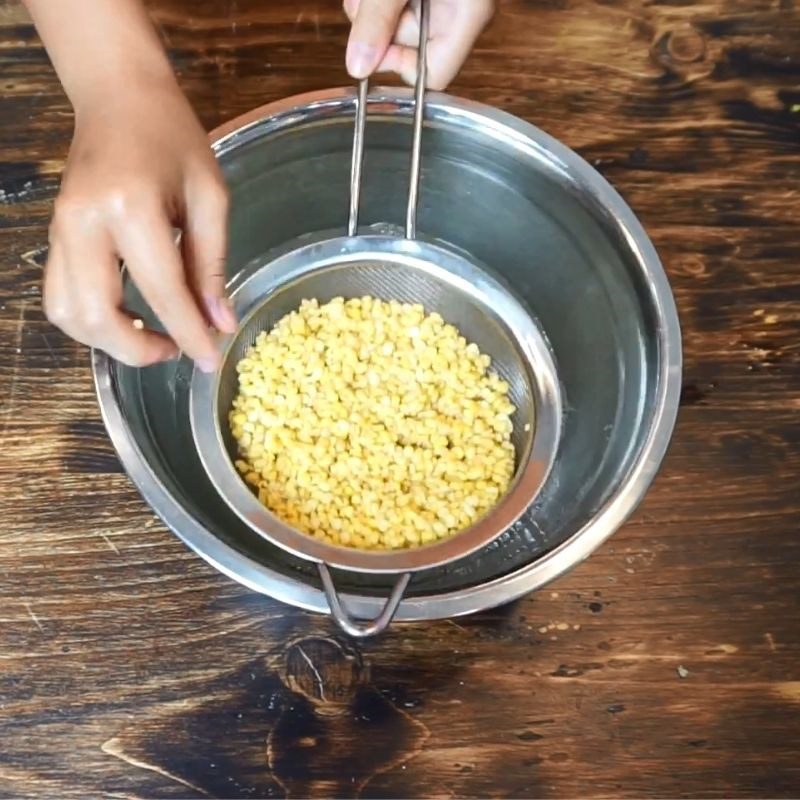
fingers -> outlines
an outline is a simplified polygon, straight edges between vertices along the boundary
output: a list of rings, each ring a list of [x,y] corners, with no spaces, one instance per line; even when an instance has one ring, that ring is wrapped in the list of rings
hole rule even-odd
[[[413,85],[416,81],[418,54],[416,47],[391,44],[376,70],[377,73],[393,73],[398,75],[406,84]]]
[[[393,39],[394,43],[415,49],[418,47],[420,35],[419,28],[419,20],[417,15],[412,8],[407,7],[401,15]]]
[[[221,176],[203,174],[188,183],[185,193],[186,197],[185,219],[182,242],[185,265],[190,284],[205,310],[211,323],[221,332],[232,333],[236,331],[237,321],[231,305],[225,294],[225,266],[227,246],[228,196],[227,189]]]
[[[413,11],[408,8],[402,14],[398,22],[393,43],[387,50],[382,60],[376,69],[376,72],[390,72],[399,75],[406,84],[414,84],[416,80],[418,61],[419,22]],[[430,68],[427,76],[430,77]]]
[[[234,332],[237,322],[225,296],[224,260],[226,251],[227,193],[219,175],[203,170],[202,177],[186,187],[184,245],[187,257],[185,265],[179,252],[165,208],[158,196],[145,186],[127,186],[124,191],[110,192],[104,200],[79,201],[73,192],[58,200],[51,231],[51,246],[44,282],[44,304],[46,316],[66,333],[84,344],[102,349],[117,360],[133,366],[143,366],[176,357],[182,349],[202,370],[211,371],[218,366],[219,354],[207,321],[223,332]],[[122,310],[122,285],[118,258],[123,258],[141,294],[167,330],[169,337],[135,325],[133,319]]]
[[[132,319],[120,310],[122,290],[118,265],[108,238],[100,231],[80,227],[73,229],[67,228],[62,235],[54,235],[45,271],[43,295],[44,308],[47,318],[69,336],[84,344],[100,349],[119,361],[131,366],[145,366],[177,357],[178,353],[176,346],[169,338],[155,332],[135,327]]]
[[[119,247],[120,253],[141,293],[177,345],[204,371],[212,371],[218,366],[219,356],[214,340],[187,281],[179,251],[173,238],[172,229],[164,210],[157,202],[139,200],[116,217],[112,225],[112,232]]]
[[[494,5],[490,0],[463,0],[455,6],[454,15],[449,33],[436,36],[430,41],[428,49],[428,86],[435,90],[443,90],[455,79],[479,36],[492,17]]]
[[[385,41],[392,43],[381,48],[382,55],[375,62],[374,51],[370,51],[368,75],[375,71],[396,73],[407,83],[412,84],[416,81],[419,32],[419,23],[416,14],[409,8],[397,10],[397,4],[392,1],[383,3],[379,0],[345,0],[344,9],[353,23],[348,51],[348,69],[354,77],[363,77],[362,71],[357,73],[351,68],[351,49],[356,47],[355,43],[368,38],[362,31],[367,28],[381,31],[381,36],[385,38],[387,29],[392,30]],[[427,86],[435,90],[444,90],[457,75],[477,39],[492,17],[494,10],[494,0],[431,0],[431,37],[428,44]],[[382,14],[380,25],[373,19]],[[376,11],[371,9],[375,5],[382,6]],[[356,25],[361,26],[356,34]]]
[[[345,9],[353,13],[352,26],[347,48],[346,63],[348,71],[353,78],[358,79],[366,78],[377,68],[392,41],[402,12],[406,4],[405,0],[353,0],[345,3]]]

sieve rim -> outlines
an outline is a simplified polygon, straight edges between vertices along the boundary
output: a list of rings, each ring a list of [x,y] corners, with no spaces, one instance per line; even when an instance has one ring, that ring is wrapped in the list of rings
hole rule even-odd
[[[498,504],[468,528],[442,540],[415,548],[384,551],[368,551],[325,543],[290,526],[261,504],[239,475],[223,439],[219,402],[221,369],[211,374],[193,369],[189,397],[191,429],[200,460],[220,497],[252,530],[275,545],[300,558],[340,569],[366,573],[403,573],[424,570],[458,560],[488,545],[516,522],[535,501],[553,466],[560,437],[562,410],[561,393],[552,352],[543,331],[522,301],[490,270],[436,243],[378,235],[336,237],[296,248],[263,265],[231,292],[231,299],[243,326],[275,293],[308,274],[353,262],[376,261],[393,262],[432,274],[468,294],[490,312],[519,350],[533,398],[535,420],[530,444],[521,455],[512,486]],[[238,334],[220,334],[217,340],[223,363],[230,357]]]

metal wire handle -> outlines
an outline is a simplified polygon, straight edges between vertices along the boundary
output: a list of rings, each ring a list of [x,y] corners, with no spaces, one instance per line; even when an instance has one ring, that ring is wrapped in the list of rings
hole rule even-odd
[[[343,631],[353,638],[367,638],[383,632],[393,620],[411,578],[411,574],[407,572],[400,575],[395,584],[379,615],[372,620],[362,621],[354,618],[344,607],[335,586],[328,565],[319,562],[318,569],[332,616]]]
[[[405,229],[405,239],[414,240],[417,234],[417,214],[421,157],[421,143],[424,113],[424,103],[426,87],[427,57],[427,47],[429,32],[429,0],[419,0],[419,27],[420,31],[415,89],[413,128],[413,135]],[[359,81],[356,109],[351,170],[350,195],[350,207],[348,225],[348,236],[355,236],[357,232],[360,203],[365,128],[368,98],[369,79],[365,78]]]
[[[427,61],[426,55],[429,30],[429,0],[419,0],[419,25],[420,31],[415,89],[412,147],[405,229],[405,239],[412,240],[416,238],[416,231],[421,155],[421,141],[423,124]],[[320,563],[318,567],[332,615],[343,630],[352,637],[368,637],[381,632],[390,624],[402,599],[410,579],[410,573],[401,574],[378,617],[373,620],[361,622],[352,618],[342,605],[329,570],[326,564]],[[348,237],[357,235],[362,175],[365,131],[368,100],[369,78],[363,78],[358,85],[352,154],[348,230]]]

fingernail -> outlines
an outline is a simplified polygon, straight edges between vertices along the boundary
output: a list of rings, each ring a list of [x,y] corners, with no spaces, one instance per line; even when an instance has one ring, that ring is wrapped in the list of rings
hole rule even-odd
[[[162,340],[157,358],[157,363],[178,360],[181,356],[181,349],[173,342],[165,339]]]
[[[205,358],[201,358],[196,360],[196,365],[202,372],[207,373],[212,373],[216,370],[217,366],[217,362],[215,359]]]
[[[348,71],[353,78],[360,79],[365,78],[370,74],[374,67],[377,59],[377,50],[373,47],[362,42],[351,40],[348,45],[346,57],[346,64]]]
[[[230,300],[226,297],[210,296],[206,296],[205,299],[208,310],[214,325],[220,332],[231,333],[235,332],[238,322]]]

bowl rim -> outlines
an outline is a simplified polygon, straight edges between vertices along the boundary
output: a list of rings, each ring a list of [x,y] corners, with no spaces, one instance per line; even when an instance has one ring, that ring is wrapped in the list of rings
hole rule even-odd
[[[677,419],[682,376],[681,332],[676,305],[666,274],[652,242],[626,202],[598,172],[574,151],[527,121],[490,106],[444,93],[430,93],[425,100],[445,117],[449,115],[479,121],[483,132],[526,148],[564,172],[612,216],[643,273],[656,318],[659,360],[655,391],[656,401],[649,418],[647,436],[616,491],[596,512],[592,519],[553,549],[527,565],[485,583],[445,592],[405,597],[399,605],[395,621],[421,621],[465,615],[507,603],[541,587],[587,558],[630,517],[651,485],[666,454]],[[108,434],[128,475],[153,510],[182,541],[216,569],[249,588],[296,607],[323,613],[330,613],[324,589],[272,569],[217,538],[173,498],[145,458],[132,435],[116,396],[115,362],[103,352],[92,349],[91,360],[99,406]],[[271,102],[247,112],[210,131],[209,138],[218,157],[257,135],[264,135],[296,123],[306,115],[333,115],[354,105],[355,89],[344,87],[304,93]],[[370,94],[369,105],[410,116],[414,97],[410,89],[375,87]],[[381,611],[385,597],[346,593],[341,596],[353,616],[373,617]]]

